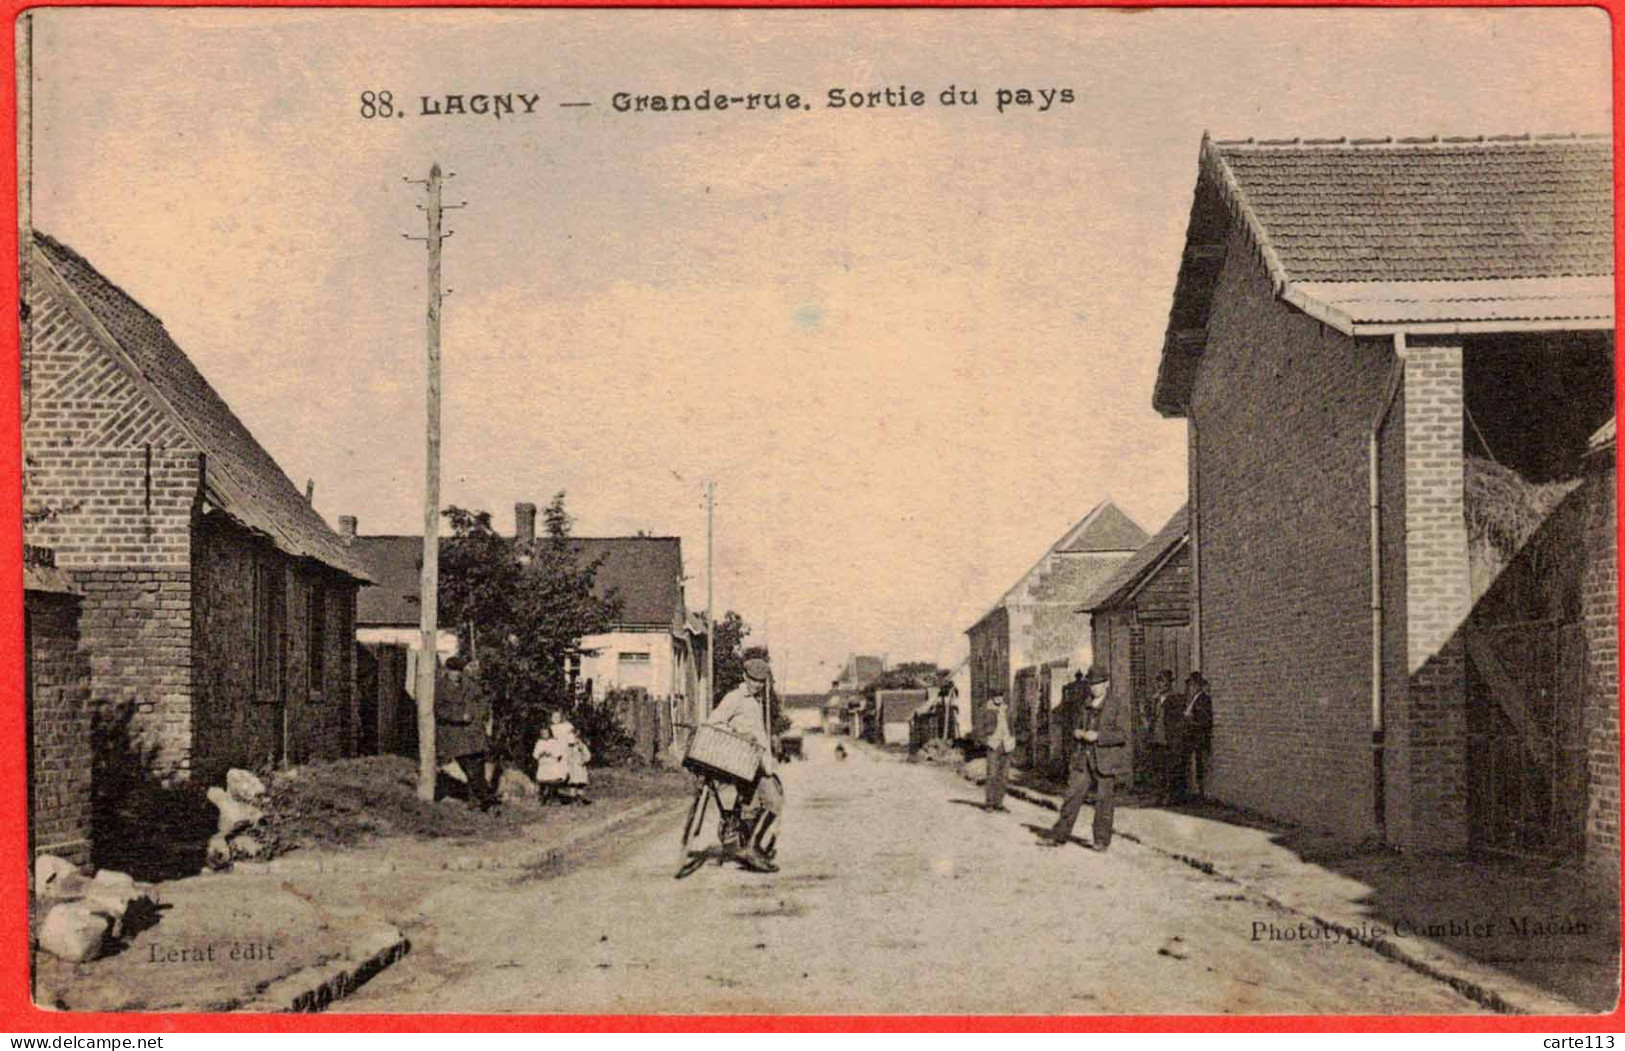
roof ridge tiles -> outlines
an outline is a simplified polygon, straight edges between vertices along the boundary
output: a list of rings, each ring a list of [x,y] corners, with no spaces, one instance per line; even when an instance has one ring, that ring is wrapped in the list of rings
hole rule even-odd
[[[1438,135],[1349,137],[1209,138],[1212,147],[1223,149],[1290,150],[1312,151],[1316,149],[1391,146],[1423,147],[1427,146],[1448,147],[1545,143],[1591,143],[1608,141],[1613,137],[1611,132],[1531,132],[1442,136]]]

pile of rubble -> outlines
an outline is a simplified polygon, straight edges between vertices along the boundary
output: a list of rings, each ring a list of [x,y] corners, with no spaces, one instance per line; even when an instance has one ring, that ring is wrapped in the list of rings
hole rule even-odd
[[[108,946],[150,922],[156,915],[159,900],[155,887],[135,881],[129,874],[104,869],[87,878],[74,864],[53,855],[40,855],[35,862],[33,895],[40,903],[51,903],[37,932],[38,947],[69,962],[80,963],[102,955]]]
[[[958,766],[965,761],[964,753],[949,741],[942,738],[933,738],[927,742],[910,757],[915,761],[926,762],[954,766]]]
[[[267,827],[267,813],[259,804],[266,799],[267,789],[263,781],[253,773],[242,769],[231,769],[226,773],[225,787],[211,787],[206,795],[219,811],[217,833],[209,840],[206,857],[208,867],[217,870],[228,868],[236,859],[258,860],[275,852],[275,836]]]

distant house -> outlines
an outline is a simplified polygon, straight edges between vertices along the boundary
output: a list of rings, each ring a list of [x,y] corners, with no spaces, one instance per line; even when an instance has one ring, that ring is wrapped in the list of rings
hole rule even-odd
[[[581,639],[584,656],[570,672],[577,684],[601,701],[612,689],[639,689],[669,707],[680,721],[694,722],[703,684],[703,620],[688,613],[684,597],[680,538],[635,536],[605,538],[571,537],[572,546],[581,564],[596,564],[595,589],[600,596],[619,599],[621,614],[611,630]],[[357,642],[396,642],[415,647],[418,640],[421,536],[355,536],[350,544],[382,583],[363,596],[358,613]],[[521,544],[536,543],[536,505],[522,502],[515,507],[515,540]],[[437,649],[443,654],[457,652],[456,632],[447,629],[440,634]]]
[[[1613,149],[1608,139],[1542,138],[1202,143],[1193,202],[1152,405],[1188,424],[1194,658],[1214,686],[1213,790],[1226,801],[1356,839],[1376,837],[1410,850],[1502,850],[1559,857],[1583,853],[1589,867],[1618,872],[1617,636],[1613,544],[1586,542],[1584,520],[1613,521],[1613,488],[1583,483],[1591,440],[1614,415]],[[1529,547],[1564,533],[1540,574],[1514,571]],[[1534,535],[1525,530],[1573,488]],[[1560,511],[1589,498],[1590,511]]]
[[[1091,615],[1095,664],[1105,667],[1114,690],[1126,690],[1134,720],[1130,742],[1137,774],[1145,775],[1146,742],[1142,735],[1152,716],[1151,703],[1157,674],[1165,669],[1174,673],[1176,688],[1183,690],[1186,677],[1192,669],[1190,657],[1190,607],[1191,585],[1186,508],[1181,507],[1166,524],[1083,603],[1081,609]]]
[[[1077,612],[1081,601],[1147,540],[1147,534],[1109,499],[1099,504],[1057,540],[1031,568],[967,632],[970,648],[970,699],[972,720],[979,720],[989,697],[1001,693],[1011,700],[1012,728],[1023,741],[1036,706],[1029,705],[1026,711],[1017,710],[1016,675],[1022,669],[1060,660],[1087,667],[1091,644],[1088,615]]]
[[[785,694],[781,701],[781,711],[790,722],[794,733],[821,732],[823,728],[823,708],[827,694]]]
[[[926,689],[882,689],[876,691],[876,702],[880,714],[882,743],[890,745],[908,745],[910,740],[913,717],[917,710],[929,703],[932,692]]]
[[[230,767],[293,762],[354,752],[358,722],[353,687],[353,633],[357,590],[367,579],[366,571],[171,338],[162,323],[71,249],[48,236],[35,235],[30,259],[23,392],[28,544],[53,549],[56,570],[78,593],[78,633],[90,674],[90,701],[107,732],[96,757],[98,778],[120,767],[154,777],[215,781]]]
[[[834,683],[834,688],[839,691],[861,691],[878,679],[886,670],[884,657],[861,655],[853,655],[848,658],[839,676]]]

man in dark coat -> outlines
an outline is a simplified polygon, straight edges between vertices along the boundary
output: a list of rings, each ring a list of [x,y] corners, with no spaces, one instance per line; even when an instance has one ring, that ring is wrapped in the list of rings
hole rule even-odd
[[[438,670],[435,697],[435,739],[437,762],[442,765],[455,762],[466,777],[471,796],[484,811],[496,803],[496,787],[490,772],[492,715],[490,698],[480,676],[479,663],[454,655]]]
[[[1074,736],[1075,740],[1071,758],[1068,791],[1055,826],[1040,835],[1042,845],[1059,846],[1067,843],[1086,799],[1093,792],[1095,805],[1091,844],[1096,851],[1106,851],[1111,841],[1117,779],[1132,774],[1132,759],[1128,745],[1128,719],[1123,698],[1125,690],[1115,689],[1103,669],[1092,667],[1084,680],[1087,692]]]
[[[1205,796],[1212,738],[1213,714],[1212,702],[1208,684],[1200,672],[1194,671],[1187,676],[1188,699],[1183,709],[1183,728],[1180,767],[1187,792],[1200,799]]]

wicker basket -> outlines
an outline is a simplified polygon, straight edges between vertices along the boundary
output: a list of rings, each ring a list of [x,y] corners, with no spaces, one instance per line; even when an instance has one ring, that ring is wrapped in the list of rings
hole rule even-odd
[[[696,772],[745,784],[753,782],[760,768],[763,749],[753,741],[710,724],[701,724],[693,729],[683,761],[683,766]]]

